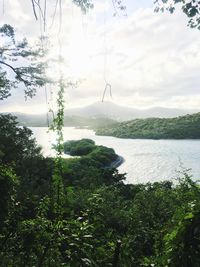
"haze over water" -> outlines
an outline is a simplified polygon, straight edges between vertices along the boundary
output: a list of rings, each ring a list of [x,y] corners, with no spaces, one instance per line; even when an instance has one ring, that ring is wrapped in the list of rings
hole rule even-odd
[[[96,136],[94,131],[85,129],[76,129],[72,127],[64,127],[64,140],[76,140],[84,138],[89,138],[95,141],[97,145],[102,145],[113,148],[117,154],[123,157],[125,161],[118,169],[120,173],[127,173],[126,178],[127,176],[126,183],[140,183],[160,181],[168,179],[171,180],[179,175],[176,171],[183,171],[182,167],[186,169],[191,168],[190,172],[193,176],[195,180],[199,180],[200,166],[200,140],[161,140],[123,139],[105,136]],[[31,129],[38,142],[43,148],[43,152],[45,156],[53,156],[53,150],[51,150],[51,142],[55,143],[56,137],[54,133],[47,133],[47,127],[33,127]]]

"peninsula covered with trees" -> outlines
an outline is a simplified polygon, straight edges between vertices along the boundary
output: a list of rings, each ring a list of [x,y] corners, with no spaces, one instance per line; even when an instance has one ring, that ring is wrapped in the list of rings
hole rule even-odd
[[[102,128],[96,128],[96,135],[101,135],[112,136],[122,138],[145,139],[200,139],[200,113],[196,113],[190,115],[182,116],[174,118],[157,118],[137,119],[125,122],[117,123],[113,126],[110,126]]]

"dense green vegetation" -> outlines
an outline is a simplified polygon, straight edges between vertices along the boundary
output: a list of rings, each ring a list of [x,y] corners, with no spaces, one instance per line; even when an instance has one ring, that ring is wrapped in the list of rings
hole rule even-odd
[[[106,127],[96,130],[96,134],[101,135],[113,136],[121,138],[156,139],[200,139],[200,113],[195,113],[195,114],[166,119],[162,118],[156,118],[138,119],[132,120],[127,122],[117,123],[112,127]]]
[[[118,156],[112,148],[108,148],[104,146],[97,146],[93,140],[89,139],[82,139],[77,141],[72,140],[64,143],[64,151],[72,156],[80,156],[82,157],[68,159],[64,161],[64,171],[66,179],[64,179],[66,182],[74,185],[79,184],[83,188],[99,186],[103,184],[107,185],[111,184],[115,181],[120,181],[124,179],[124,175],[119,175],[116,170],[109,168],[118,160]]]
[[[64,143],[64,152],[71,155],[72,156],[79,156],[86,155],[90,153],[96,148],[95,143],[93,140],[89,139],[83,139],[81,140],[76,141],[74,140],[68,141]]]
[[[45,158],[41,155],[40,150],[31,135],[31,131],[26,128],[18,127],[15,118],[9,115],[0,115],[0,191],[1,195],[0,204],[0,258],[1,266],[18,267],[31,267],[35,266],[54,267],[104,266],[138,267],[142,266],[169,267],[198,267],[200,263],[200,188],[198,184],[192,181],[191,177],[186,173],[179,177],[175,185],[168,181],[157,183],[138,184],[134,185],[123,183],[124,175],[118,173],[117,169],[104,168],[98,159],[92,156],[93,152],[97,153],[96,148],[88,154],[77,158],[63,159],[60,171],[55,168],[57,159]],[[83,140],[82,142],[94,145],[91,140]],[[63,179],[57,180],[58,175]]]
[[[92,159],[99,163],[100,164],[105,166],[110,164],[114,161],[117,160],[118,156],[112,148],[110,148],[103,146],[97,146],[93,140],[89,139],[80,139],[82,140],[74,141],[75,140],[68,141],[64,143],[64,152],[69,154],[72,156],[80,156],[87,155],[86,159]]]

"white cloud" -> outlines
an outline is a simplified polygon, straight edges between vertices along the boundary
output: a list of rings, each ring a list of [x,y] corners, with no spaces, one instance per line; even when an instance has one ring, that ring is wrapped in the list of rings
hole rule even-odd
[[[143,108],[149,106],[163,105],[166,106],[189,107],[187,108],[197,107],[200,99],[200,78],[199,74],[200,66],[200,31],[187,28],[187,18],[179,11],[172,15],[154,13],[152,8],[141,8],[137,9],[126,18],[114,18],[110,15],[112,12],[112,6],[107,3],[105,7],[100,0],[95,9],[85,16],[81,14],[80,10],[72,5],[63,6],[62,33],[62,48],[65,58],[66,64],[63,68],[64,73],[82,81],[78,88],[68,90],[66,97],[67,102],[72,106],[87,104],[95,100],[100,100],[105,86],[104,72],[108,81],[112,86],[112,90],[115,101],[122,105],[126,105]],[[25,6],[24,1],[17,0],[13,8],[7,11],[2,22],[6,22],[7,18],[9,22],[17,23],[17,19],[15,15],[19,12],[20,21],[19,25],[24,33],[27,31],[31,37],[39,32],[38,25],[34,20],[30,5],[30,3]],[[56,20],[52,28],[48,30],[53,38],[53,46],[52,55],[58,51],[58,46],[56,35],[58,28],[58,21]],[[16,93],[12,97],[5,101],[8,110],[17,98],[18,105],[27,108],[27,104],[24,104],[20,93]],[[33,102],[32,106],[41,105],[43,100],[39,94]],[[49,17],[49,25],[53,14],[53,9],[48,11]],[[106,12],[106,22],[104,25],[104,12]],[[1,105],[6,109],[5,104]],[[30,11],[28,14],[26,8]]]

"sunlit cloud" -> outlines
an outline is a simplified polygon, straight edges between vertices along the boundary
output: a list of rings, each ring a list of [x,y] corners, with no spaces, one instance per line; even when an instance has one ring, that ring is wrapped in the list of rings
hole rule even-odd
[[[113,9],[111,1],[97,1],[95,8],[86,15],[82,14],[79,8],[71,4],[63,5],[62,28],[60,38],[62,42],[62,54],[64,61],[62,68],[63,74],[68,78],[79,81],[79,86],[75,88],[69,88],[66,93],[66,105],[70,107],[89,104],[93,101],[100,101],[105,85],[105,77],[112,87],[113,99],[106,95],[106,99],[124,105],[145,108],[151,106],[158,106],[197,108],[200,98],[200,78],[199,74],[200,66],[200,32],[187,28],[187,18],[179,11],[172,15],[154,13],[152,8],[148,8],[142,3],[140,8],[136,8],[129,12],[127,17],[112,17]],[[19,31],[33,39],[40,34],[40,25],[34,19],[30,4],[19,0],[12,6],[13,2],[9,0],[6,5],[2,23],[10,23],[16,25]],[[1,106],[3,110],[14,108],[18,102],[18,109],[28,110],[28,106],[35,106],[37,110],[42,111],[45,100],[41,89],[34,100],[24,103],[22,90],[20,92],[14,92],[12,97],[4,102]],[[54,10],[54,6],[49,4],[46,34],[50,34],[51,46],[50,57],[57,57],[59,49],[58,44],[58,18],[56,17],[52,26],[52,17]],[[50,72],[53,77],[56,73],[57,66],[52,64]],[[21,20],[17,23],[15,14],[19,12]]]

